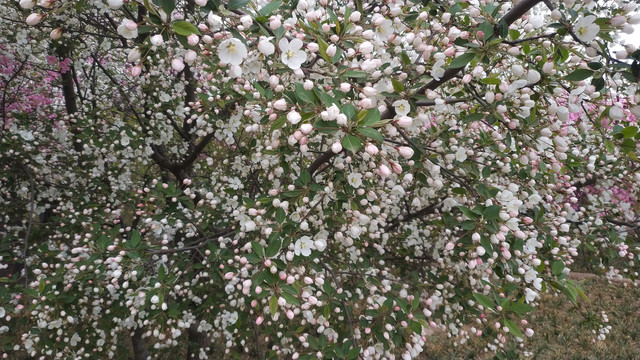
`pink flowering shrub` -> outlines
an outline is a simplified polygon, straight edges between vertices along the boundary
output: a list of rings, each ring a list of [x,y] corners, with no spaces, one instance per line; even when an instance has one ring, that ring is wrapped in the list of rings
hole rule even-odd
[[[433,327],[460,338],[482,337],[489,352],[512,359],[524,353],[537,325],[530,319],[542,292],[562,293],[572,302],[584,293],[567,275],[586,258],[593,272],[611,277],[638,277],[639,174],[638,169],[638,50],[628,43],[612,57],[609,50],[620,32],[630,33],[640,20],[636,3],[620,0],[604,4],[537,0],[420,2],[195,0],[121,1],[21,1],[7,5],[0,20],[0,75],[4,124],[0,142],[0,352],[6,358],[161,358],[183,354],[188,358],[409,359],[418,357]]]

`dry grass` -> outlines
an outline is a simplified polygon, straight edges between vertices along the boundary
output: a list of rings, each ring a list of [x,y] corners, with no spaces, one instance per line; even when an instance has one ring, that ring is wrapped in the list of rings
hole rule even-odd
[[[576,359],[595,360],[622,359],[627,360],[640,359],[640,289],[620,283],[611,284],[602,279],[590,279],[580,281],[590,302],[580,299],[576,308],[565,296],[544,295],[540,307],[529,320],[537,334],[525,341],[524,350],[529,351],[531,359]],[[493,357],[483,353],[484,344],[477,338],[461,345],[456,345],[454,339],[448,339],[442,335],[434,335],[427,341],[424,359],[489,359]],[[604,341],[594,341],[596,336],[591,331],[593,324],[601,319],[600,312],[605,311],[608,317],[611,330]]]

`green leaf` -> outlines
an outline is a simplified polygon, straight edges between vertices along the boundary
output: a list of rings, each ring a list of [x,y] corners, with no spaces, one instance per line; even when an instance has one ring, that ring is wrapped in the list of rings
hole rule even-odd
[[[282,5],[282,1],[274,1],[269,3],[263,7],[259,10],[260,15],[267,17],[269,16]]]
[[[355,107],[351,104],[345,104],[342,108],[342,113],[346,115],[349,120],[353,119],[356,113],[356,111]]]
[[[477,302],[484,307],[490,309],[494,310],[494,304],[492,300],[487,296],[479,293],[473,293],[473,295]]]
[[[276,239],[272,241],[271,241],[267,248],[265,252],[266,257],[270,258],[275,256],[280,251],[282,242],[280,239]]]
[[[458,209],[466,216],[470,219],[474,219],[477,218],[477,215],[468,208],[463,206],[458,206]]]
[[[400,93],[400,92],[404,91],[404,86],[402,83],[395,79],[391,79],[392,84],[393,88],[396,93]]]
[[[494,220],[499,218],[499,214],[501,207],[498,205],[494,205],[487,207],[483,212],[483,217],[487,220]]]
[[[483,39],[485,41],[489,40],[493,35],[494,29],[493,30],[493,25],[486,21],[484,22],[478,26],[478,30],[483,31],[484,34]]]
[[[357,137],[352,135],[347,135],[343,138],[342,142],[342,146],[347,150],[354,153],[358,151],[362,144],[361,140]]]
[[[369,74],[365,72],[353,70],[347,70],[340,76],[344,77],[359,78],[364,78],[369,77]]]
[[[281,292],[281,294],[280,294],[287,302],[288,303],[293,305],[300,306],[301,304],[299,300],[293,295],[287,292]]]
[[[280,208],[277,208],[275,216],[276,222],[281,223],[283,223],[284,222],[286,218],[286,214],[284,209]]]
[[[286,122],[286,117],[284,116],[280,116],[282,117],[277,118],[272,124],[270,128],[271,133],[272,132],[279,129],[283,127]]]
[[[474,58],[476,54],[469,52],[466,53],[452,60],[450,64],[449,63],[449,68],[460,68],[465,66],[471,62]]]
[[[534,310],[535,310],[535,308],[525,303],[514,303],[510,308],[512,311],[518,314],[525,314]]]
[[[368,127],[360,127],[362,128],[357,128],[357,132],[365,136],[380,142],[384,141],[383,140],[383,136],[376,130],[372,128]]]
[[[305,89],[301,83],[295,83],[295,94],[302,103],[302,105],[309,104],[313,104],[315,103],[315,99],[312,92]]]
[[[251,1],[249,0],[230,0],[227,6],[227,9],[231,11],[241,9]]]
[[[523,338],[523,335],[516,323],[511,320],[507,319],[504,319],[503,324],[509,329],[510,333],[511,333],[518,337]]]
[[[419,322],[415,321],[411,321],[410,324],[410,328],[417,334],[421,334],[422,330],[422,326]]]
[[[311,176],[309,172],[306,170],[304,170],[300,176],[299,178],[301,183],[303,186],[308,184],[311,180]]]
[[[586,79],[590,77],[594,74],[594,71],[586,69],[576,69],[565,77],[565,80],[572,81],[581,81]]]
[[[376,108],[372,109],[369,109],[364,117],[362,121],[362,125],[365,127],[370,127],[376,124],[380,121],[381,117],[379,110]]]
[[[131,247],[135,249],[140,244],[141,238],[140,233],[136,230],[132,230],[130,239],[128,242]]]
[[[623,138],[627,139],[629,138],[633,138],[638,132],[638,127],[634,126],[627,126],[620,132],[623,134]]]
[[[175,0],[159,0],[159,4],[166,14],[170,15],[172,13],[176,6]]]
[[[264,257],[265,253],[265,251],[262,245],[255,241],[252,241],[251,244],[253,250],[255,254],[261,258]]]
[[[563,271],[565,267],[564,261],[558,260],[552,264],[552,273],[557,276],[561,274]]]
[[[174,32],[180,35],[187,36],[191,35],[192,34],[200,35],[199,29],[194,25],[189,22],[185,21],[178,21],[173,23],[173,28]]]
[[[489,85],[498,85],[502,82],[501,81],[499,78],[495,77],[489,77],[479,80],[483,83]]]
[[[278,308],[278,299],[276,295],[272,296],[269,302],[269,308],[272,318],[274,317],[277,312]]]

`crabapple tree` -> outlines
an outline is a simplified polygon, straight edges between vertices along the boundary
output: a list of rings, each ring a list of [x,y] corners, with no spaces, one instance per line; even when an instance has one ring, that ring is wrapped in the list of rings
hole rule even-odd
[[[486,351],[511,358],[526,353],[526,338],[533,335],[537,324],[529,322],[542,292],[562,293],[573,303],[584,293],[568,276],[576,266],[612,278],[638,276],[640,179],[638,168],[640,51],[620,39],[620,33],[632,33],[640,18],[636,1],[480,0],[228,0],[0,0],[0,110],[0,352],[5,358],[54,359],[146,358],[361,359],[408,359],[418,357],[433,329],[460,338],[481,337]],[[595,323],[596,336],[603,338],[609,328]]]

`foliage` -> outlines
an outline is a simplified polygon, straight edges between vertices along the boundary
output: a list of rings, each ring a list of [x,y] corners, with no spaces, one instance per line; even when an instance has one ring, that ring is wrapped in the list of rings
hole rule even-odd
[[[536,323],[527,324],[542,292],[562,293],[573,303],[585,293],[567,277],[578,255],[609,277],[637,277],[639,196],[638,145],[640,54],[632,44],[610,56],[620,32],[631,32],[640,19],[635,1],[588,2],[525,0],[515,2],[310,0],[288,1],[146,0],[2,1],[0,74],[3,116],[0,137],[0,304],[0,348],[6,355],[57,358],[117,357],[130,340],[135,359],[162,357],[179,349],[188,358],[364,358],[415,358],[422,352],[430,326],[444,329],[453,336],[478,336],[487,350],[500,355],[522,345]],[[460,331],[472,323],[476,332]]]

